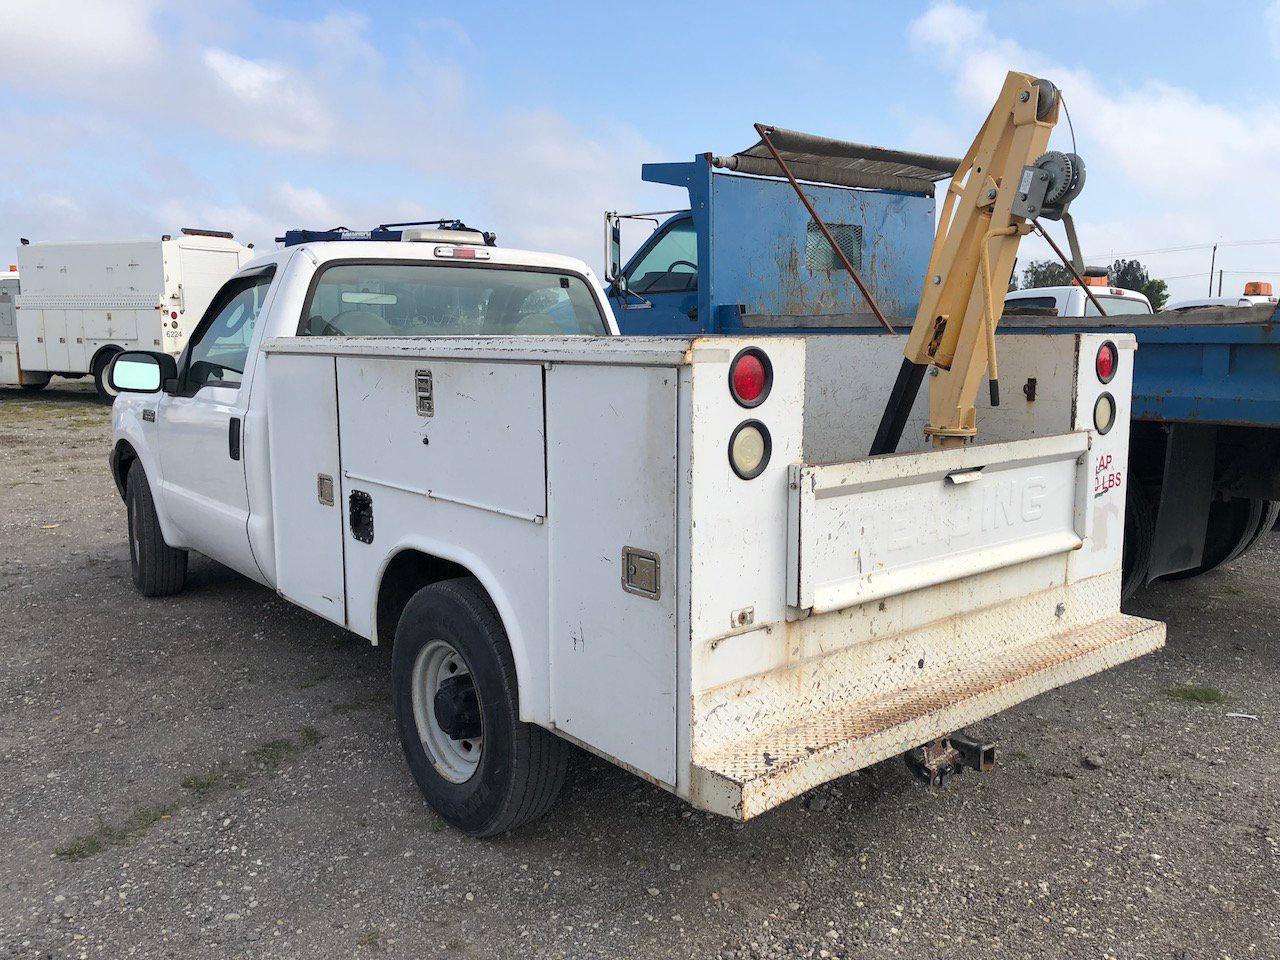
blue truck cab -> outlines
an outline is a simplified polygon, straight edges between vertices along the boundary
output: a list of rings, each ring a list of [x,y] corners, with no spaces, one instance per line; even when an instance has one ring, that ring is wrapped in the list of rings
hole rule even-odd
[[[879,334],[884,328],[784,175],[790,172],[894,330],[909,331],[919,303],[935,233],[935,184],[950,177],[958,161],[767,128],[790,171],[783,170],[761,142],[728,158],[701,154],[689,162],[645,164],[641,178],[685,190],[689,209],[656,215],[606,214],[607,292],[622,334]],[[1126,479],[1125,590],[1130,593],[1154,579],[1200,575],[1239,556],[1270,530],[1280,514],[1280,308],[1270,302],[1246,307],[1209,307],[1153,314],[1081,317],[1006,308],[1001,330],[1054,333],[1106,330],[1136,335],[1129,475]],[[651,220],[657,227],[626,264],[621,264],[620,224],[633,219]]]
[[[761,155],[761,144],[729,157],[698,155],[691,162],[643,164],[642,180],[686,190],[690,207],[663,220],[625,265],[619,264],[621,221],[652,218],[645,214],[606,214],[608,294],[623,334],[735,333],[745,330],[744,319],[750,316],[757,332],[792,332],[870,312],[852,278],[775,164]],[[915,316],[935,231],[935,181],[949,177],[957,160],[808,137],[803,146],[826,154],[791,151],[791,166],[806,195],[886,316]],[[791,132],[774,130],[775,138]]]

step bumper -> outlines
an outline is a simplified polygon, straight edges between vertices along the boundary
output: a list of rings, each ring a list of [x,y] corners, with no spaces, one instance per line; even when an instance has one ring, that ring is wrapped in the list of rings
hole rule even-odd
[[[943,676],[877,696],[843,702],[835,709],[809,710],[758,735],[736,741],[730,748],[694,761],[690,801],[702,808],[740,820],[752,818],[821,784],[889,758],[991,716],[1039,694],[1159,649],[1165,642],[1165,624],[1120,613],[1075,631],[993,651],[991,656],[967,662]]]

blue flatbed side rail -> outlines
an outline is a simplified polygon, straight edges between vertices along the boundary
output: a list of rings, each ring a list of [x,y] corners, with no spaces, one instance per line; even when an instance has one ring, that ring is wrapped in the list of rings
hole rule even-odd
[[[1280,308],[1261,305],[1252,307],[1208,308],[1147,316],[1071,318],[1006,315],[999,326],[1002,332],[1061,334],[1080,332],[1132,333],[1138,341],[1134,375],[1132,416],[1136,420],[1269,427],[1280,427]],[[844,334],[879,335],[881,329],[872,318],[860,315],[735,315],[726,310],[720,332],[756,334]],[[910,331],[911,320],[897,317],[892,323],[904,334]]]
[[[1068,319],[1056,318],[1032,325],[1017,316],[1010,316],[1000,325],[1003,330],[1036,329],[1132,332],[1139,342],[1134,371],[1132,418],[1139,420],[1270,427],[1280,427],[1280,309],[1265,305],[1250,307],[1212,308],[1142,317]]]

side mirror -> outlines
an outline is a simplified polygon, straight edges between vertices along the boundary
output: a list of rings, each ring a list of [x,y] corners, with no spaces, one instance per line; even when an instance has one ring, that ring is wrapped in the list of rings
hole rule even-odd
[[[176,360],[169,354],[145,351],[127,351],[118,354],[112,363],[108,377],[109,386],[118,393],[154,393],[160,391],[167,380],[175,380],[177,376]]]
[[[620,221],[612,218],[609,227],[609,279],[621,279],[621,252]]]

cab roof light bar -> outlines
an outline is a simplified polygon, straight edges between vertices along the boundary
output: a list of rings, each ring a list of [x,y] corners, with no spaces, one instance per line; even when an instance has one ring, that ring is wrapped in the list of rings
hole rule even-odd
[[[388,242],[411,241],[429,241],[490,246],[496,246],[496,235],[491,232],[474,230],[455,217],[437,220],[384,223],[370,230],[359,231],[344,227],[337,227],[326,230],[291,229],[275,240],[287,247],[310,242],[353,241],[379,241]]]

